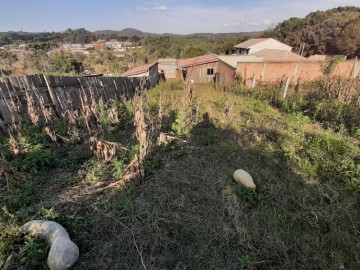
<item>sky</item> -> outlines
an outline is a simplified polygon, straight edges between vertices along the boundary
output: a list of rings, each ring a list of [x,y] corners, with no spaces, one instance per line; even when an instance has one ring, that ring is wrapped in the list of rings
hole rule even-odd
[[[135,28],[144,32],[157,33],[167,33],[184,34],[209,32],[216,33],[260,31],[273,27],[278,23],[291,17],[305,17],[308,13],[319,10],[324,10],[340,6],[360,6],[360,0],[303,0],[299,1],[273,0],[205,0],[157,0],[153,1],[135,0],[128,1],[116,0],[0,0],[0,32],[7,31],[47,32],[52,31],[63,31],[69,28],[75,29],[84,28],[90,31],[110,29],[115,30],[121,30],[125,28]]]

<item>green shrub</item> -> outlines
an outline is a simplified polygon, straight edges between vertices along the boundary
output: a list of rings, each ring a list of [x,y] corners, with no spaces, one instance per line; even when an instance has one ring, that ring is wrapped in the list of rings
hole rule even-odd
[[[46,267],[47,256],[49,249],[45,239],[40,237],[26,236],[24,246],[20,249],[19,254],[20,258],[20,262],[23,268],[26,269],[33,270],[48,269],[47,265]]]
[[[189,135],[190,131],[195,123],[194,122],[196,113],[196,109],[195,104],[191,102],[191,103],[186,104],[179,110],[174,123],[172,125],[172,130],[178,135],[185,135],[185,136]]]
[[[118,103],[117,108],[119,115],[119,119],[120,121],[119,126],[122,128],[128,128],[133,127],[134,123],[133,124],[134,114],[134,109],[132,101],[128,101],[123,103]]]
[[[121,179],[123,175],[123,171],[124,167],[123,160],[119,159],[114,159],[111,161],[112,165],[112,174],[115,179]]]

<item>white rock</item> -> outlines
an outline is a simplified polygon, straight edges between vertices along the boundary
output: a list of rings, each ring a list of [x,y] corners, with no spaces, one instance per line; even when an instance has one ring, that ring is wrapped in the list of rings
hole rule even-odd
[[[256,186],[253,180],[253,179],[250,174],[245,171],[241,169],[238,169],[240,170],[236,170],[233,174],[233,177],[235,181],[239,183],[248,188],[255,189],[256,189]]]
[[[66,270],[72,267],[79,257],[79,250],[76,244],[70,240],[70,238],[66,230],[59,224],[55,222],[51,221],[37,220],[32,221],[28,222],[21,227],[23,231],[31,235],[38,235],[44,237],[47,241],[50,246],[47,263],[50,269],[51,270]]]

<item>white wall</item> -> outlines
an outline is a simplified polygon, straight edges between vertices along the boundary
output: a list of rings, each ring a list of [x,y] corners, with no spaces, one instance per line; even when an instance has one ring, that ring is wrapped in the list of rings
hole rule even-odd
[[[269,39],[254,45],[250,47],[249,55],[250,54],[259,51],[263,49],[270,49],[285,50],[291,52],[291,47],[287,45],[275,40],[276,39]]]

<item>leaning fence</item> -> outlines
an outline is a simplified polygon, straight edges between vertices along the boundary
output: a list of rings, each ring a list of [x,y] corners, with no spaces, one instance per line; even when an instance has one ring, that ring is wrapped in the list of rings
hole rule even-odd
[[[101,99],[104,102],[118,101],[123,102],[130,99],[141,89],[148,88],[151,86],[149,81],[145,78],[109,77],[67,77],[57,76],[29,75],[31,76],[7,77],[0,78],[0,129],[6,130],[10,127],[26,123],[46,122],[56,118],[64,119],[69,114],[77,111],[86,106],[91,106],[90,102],[97,102]]]

